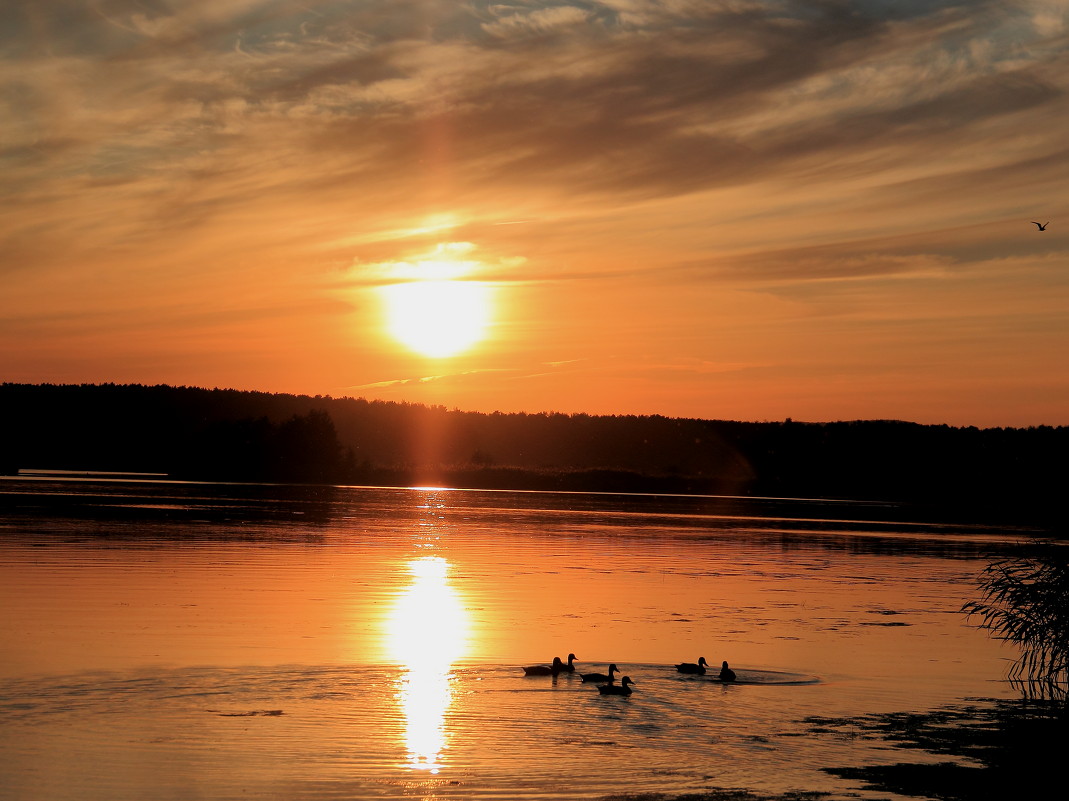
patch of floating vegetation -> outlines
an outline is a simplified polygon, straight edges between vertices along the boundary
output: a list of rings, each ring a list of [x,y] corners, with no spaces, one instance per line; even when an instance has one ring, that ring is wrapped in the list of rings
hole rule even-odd
[[[1019,797],[1027,788],[1054,787],[1063,781],[1064,744],[1069,741],[1069,708],[1057,702],[1016,701],[994,701],[942,708],[926,712],[906,712],[850,718],[807,718],[812,734],[845,738],[880,739],[900,749],[927,752],[928,760],[908,762],[904,752],[902,762],[891,764],[822,768],[825,772],[863,783],[867,789],[913,796],[961,801]],[[934,763],[929,756],[947,758]]]
[[[832,798],[830,794],[814,791],[801,791],[782,794],[756,794],[748,790],[727,788],[729,789],[712,789],[698,793],[690,793],[682,795],[673,795],[657,793],[616,795],[604,796],[598,801],[825,801]]]

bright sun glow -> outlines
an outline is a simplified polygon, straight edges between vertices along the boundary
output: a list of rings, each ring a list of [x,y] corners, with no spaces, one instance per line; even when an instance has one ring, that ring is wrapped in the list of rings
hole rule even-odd
[[[386,299],[389,331],[394,338],[416,352],[432,358],[441,358],[455,355],[469,348],[484,337],[490,316],[490,288],[485,284],[471,281],[431,280],[397,284],[383,288]]]

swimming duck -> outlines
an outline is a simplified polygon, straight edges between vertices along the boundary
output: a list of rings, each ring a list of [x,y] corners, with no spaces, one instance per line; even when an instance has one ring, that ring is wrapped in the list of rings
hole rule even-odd
[[[574,673],[575,671],[574,661],[577,659],[574,653],[569,653],[567,659],[568,659],[567,663],[562,666],[560,671],[565,672]]]
[[[677,664],[676,668],[679,673],[692,674],[704,675],[706,672],[707,663],[705,657],[700,657],[697,663],[685,663]]]
[[[630,677],[624,676],[619,685],[613,684],[607,684],[599,687],[599,693],[603,695],[620,695],[629,696],[632,692],[630,685],[634,684]]]
[[[551,675],[555,676],[562,672],[568,672],[568,666],[558,657],[554,657],[551,665],[539,665],[524,667],[523,669],[526,676],[540,676]]]
[[[608,668],[608,674],[594,673],[581,674],[582,681],[586,683],[593,683],[597,684],[612,683],[614,674],[619,671],[618,667],[614,664],[610,664]]]
[[[736,674],[733,670],[729,668],[727,661],[723,661],[721,670],[719,674],[719,680],[726,682],[736,681]]]

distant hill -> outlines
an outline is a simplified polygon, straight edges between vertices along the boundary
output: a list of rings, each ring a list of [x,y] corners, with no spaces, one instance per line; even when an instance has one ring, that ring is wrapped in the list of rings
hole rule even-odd
[[[901,500],[923,503],[1052,512],[1066,484],[1065,454],[1069,451],[1069,427],[979,429],[924,425],[898,421],[800,422],[740,422],[641,416],[475,413],[413,404],[190,387],[126,385],[35,385],[0,383],[0,473],[28,468],[165,473],[172,477],[212,480],[313,482],[397,485],[432,484],[490,488],[637,491]]]

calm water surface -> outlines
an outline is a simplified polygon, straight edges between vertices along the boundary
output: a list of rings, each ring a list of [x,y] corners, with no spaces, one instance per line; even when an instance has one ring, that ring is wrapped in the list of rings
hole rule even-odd
[[[262,798],[568,799],[643,792],[681,793],[733,786],[766,793],[819,789],[846,798],[886,798],[819,768],[901,762],[907,758],[884,742],[815,736],[805,718],[928,709],[973,698],[1014,697],[1004,680],[1008,651],[965,622],[959,611],[988,555],[1010,547],[1026,533],[926,521],[897,506],[823,501],[192,484],[149,482],[0,479],[0,799],[207,799]],[[525,678],[521,667],[576,653],[580,671],[602,671],[613,661],[637,683],[632,697],[604,697],[576,676]],[[675,662],[730,661],[741,679],[735,686],[677,673]],[[911,750],[908,761],[947,758]]]

